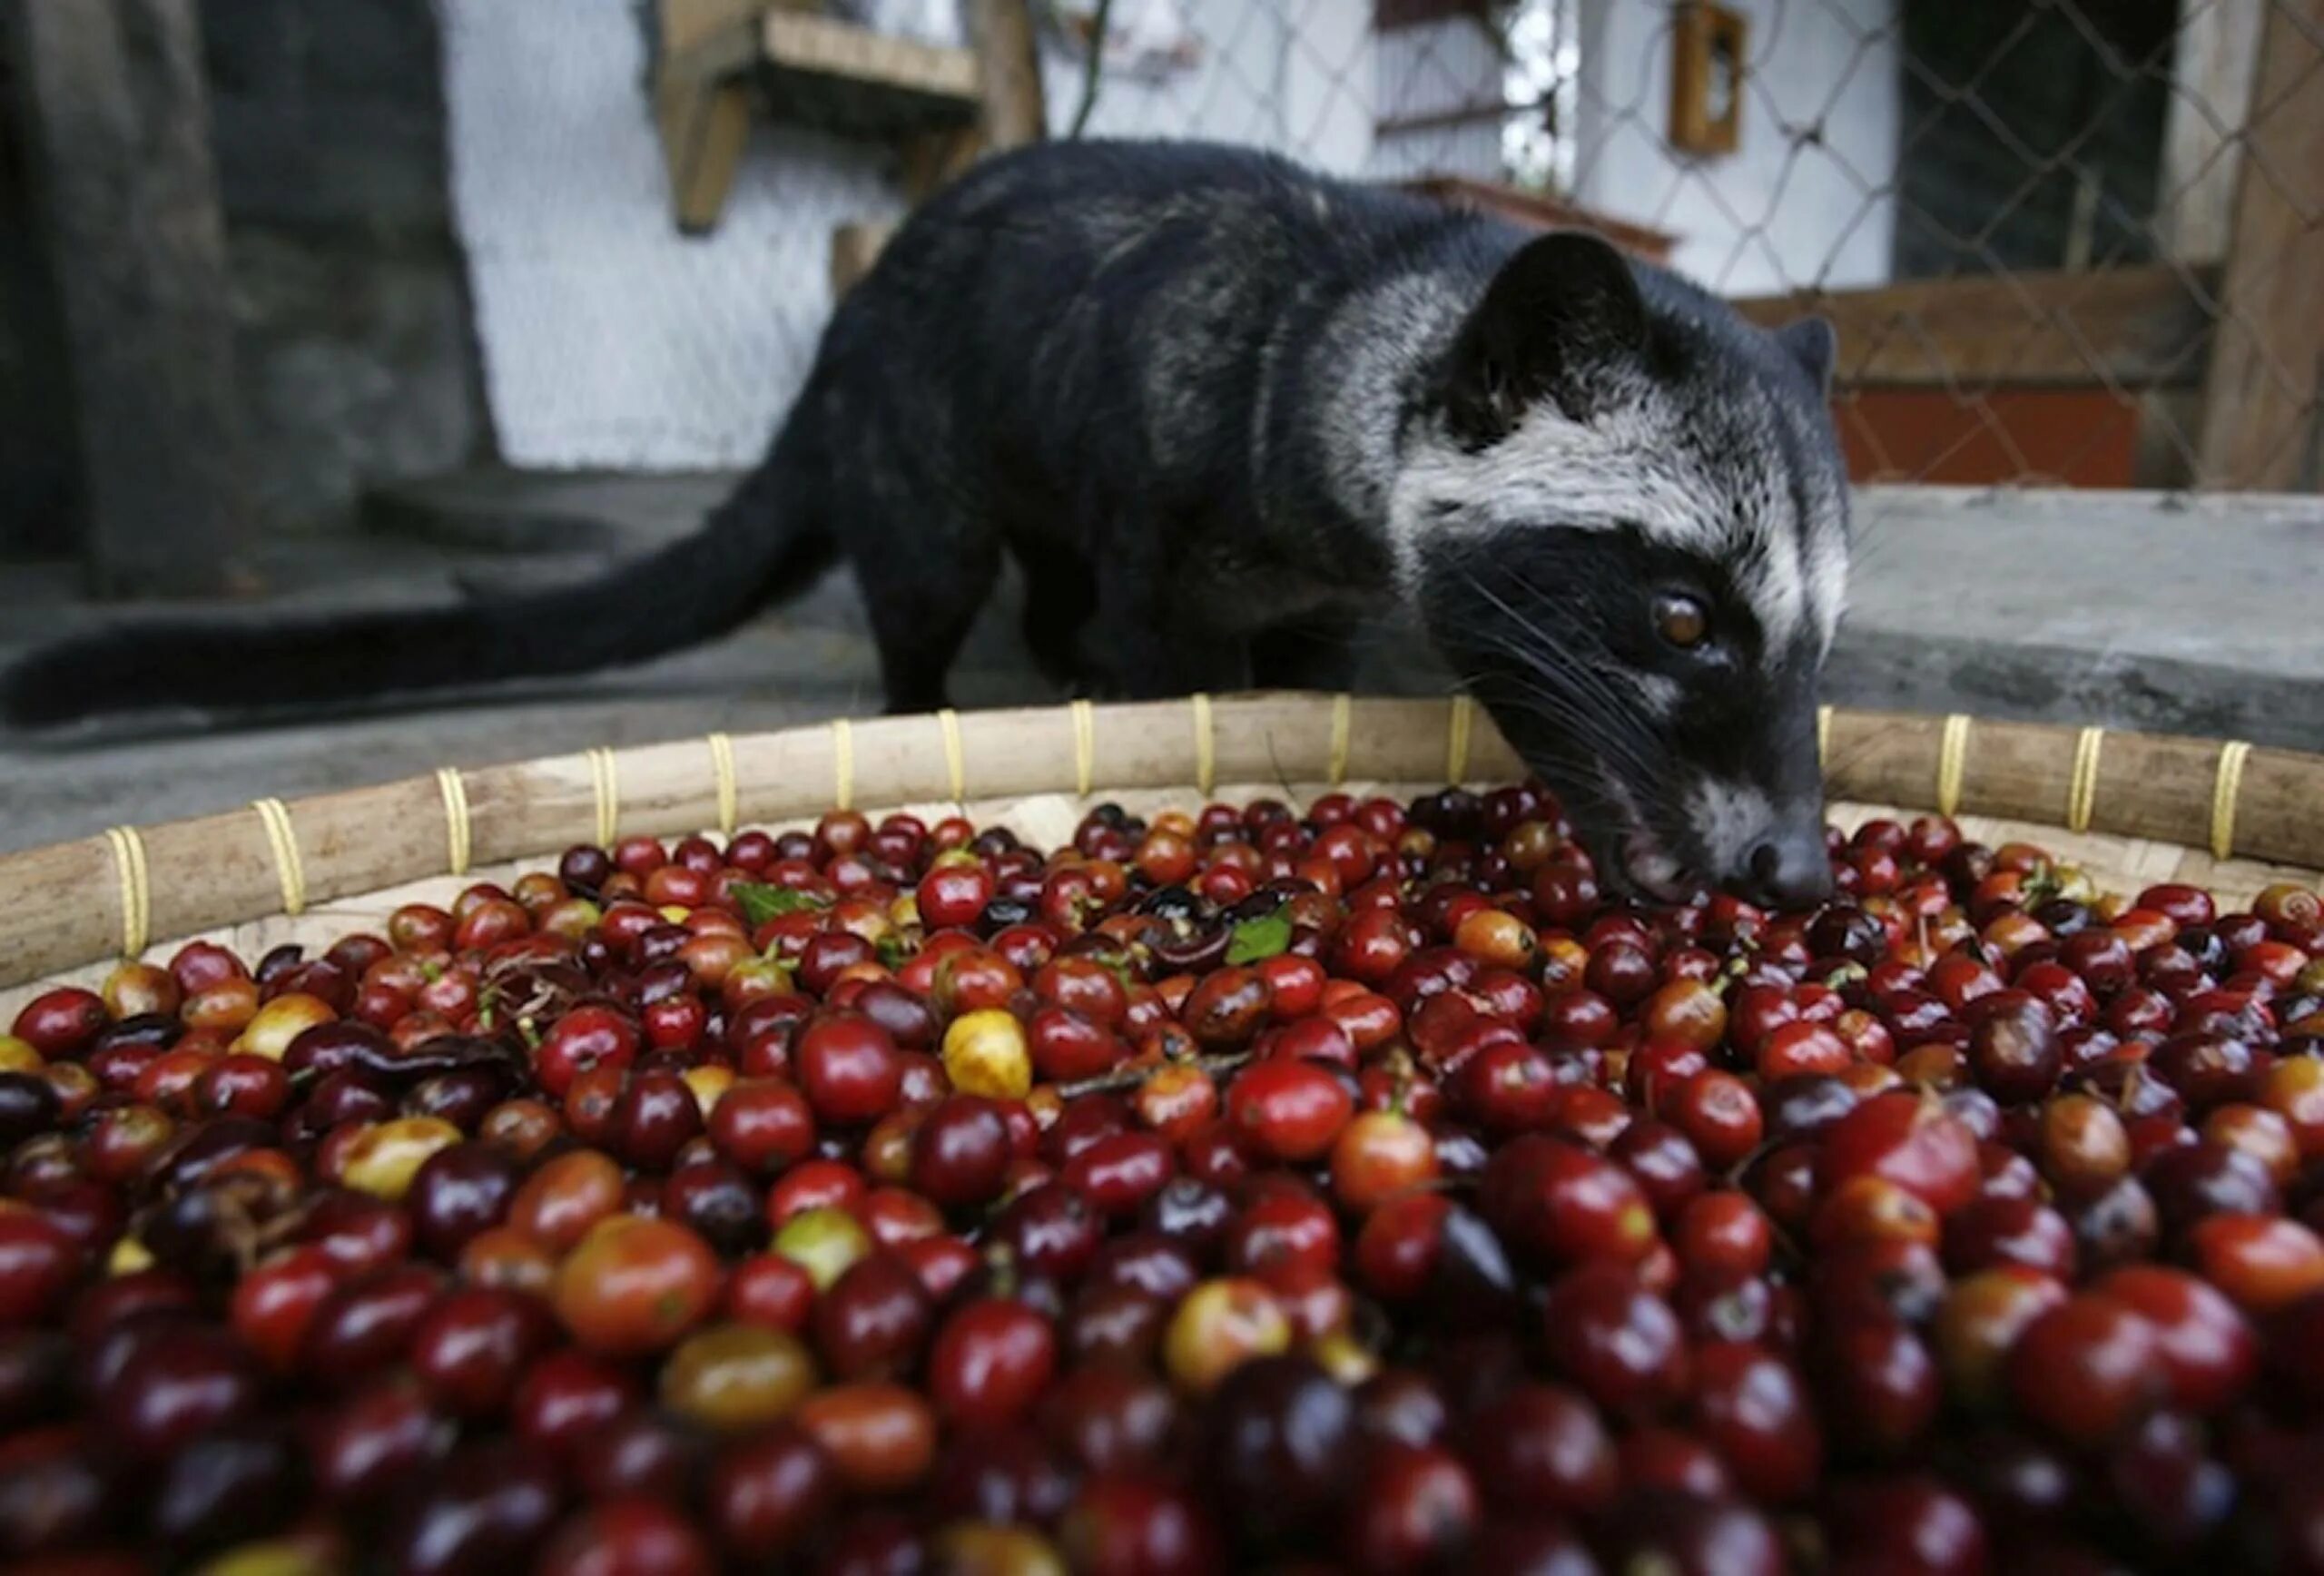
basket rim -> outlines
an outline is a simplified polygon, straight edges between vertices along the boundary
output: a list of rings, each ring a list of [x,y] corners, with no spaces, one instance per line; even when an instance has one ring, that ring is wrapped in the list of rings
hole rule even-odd
[[[796,822],[833,807],[870,808],[1165,788],[1301,793],[1357,783],[1478,782],[1521,776],[1523,766],[1482,710],[1464,696],[1415,700],[1291,692],[862,718],[466,768],[290,801],[264,797],[233,812],[139,826],[0,856],[0,888],[40,898],[0,910],[0,990],[152,949],[155,944],[438,876],[635,833],[664,835]],[[2315,871],[2324,868],[2324,755],[2221,741],[2073,726],[1824,706],[1817,728],[1829,799],[1986,816],[2127,837]]]

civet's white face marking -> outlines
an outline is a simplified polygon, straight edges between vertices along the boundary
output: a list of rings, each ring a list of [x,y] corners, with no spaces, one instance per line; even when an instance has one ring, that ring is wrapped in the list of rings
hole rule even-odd
[[[1845,600],[1847,563],[1845,500],[1832,478],[1817,473],[1790,476],[1777,430],[1789,416],[1755,388],[1730,389],[1717,404],[1678,399],[1638,378],[1600,414],[1577,420],[1548,399],[1536,401],[1505,438],[1472,452],[1441,430],[1415,433],[1389,491],[1388,527],[1399,575],[1407,587],[1416,584],[1432,543],[1459,544],[1513,528],[1637,529],[1659,545],[1697,554],[1723,566],[1759,625],[1767,650],[1780,652],[1804,637],[1827,651]]]
[[[1571,419],[1549,400],[1537,401],[1506,438],[1474,453],[1442,431],[1421,434],[1408,450],[1391,497],[1390,529],[1401,570],[1411,576],[1431,540],[1484,536],[1507,528],[1543,526],[1589,529],[1632,524],[1658,540],[1678,547],[1704,541],[1718,516],[1718,500],[1704,477],[1673,452],[1656,410],[1631,403],[1589,422]]]

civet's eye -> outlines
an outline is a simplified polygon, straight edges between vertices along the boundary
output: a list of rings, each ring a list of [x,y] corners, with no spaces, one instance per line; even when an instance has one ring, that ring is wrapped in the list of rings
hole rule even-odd
[[[1701,600],[1694,596],[1677,593],[1662,593],[1654,597],[1652,612],[1657,631],[1665,641],[1680,649],[1692,649],[1700,645],[1710,635],[1710,617],[1709,610]]]

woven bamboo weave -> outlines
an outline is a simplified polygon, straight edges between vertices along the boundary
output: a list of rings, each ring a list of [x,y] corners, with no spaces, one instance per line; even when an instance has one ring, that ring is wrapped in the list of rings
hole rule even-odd
[[[1064,842],[1088,803],[1108,797],[1135,811],[1272,794],[1301,803],[1334,787],[1408,793],[1454,780],[1483,784],[1515,779],[1522,767],[1484,714],[1468,702],[1273,694],[843,721],[753,735],[720,735],[458,771],[290,802],[261,799],[244,808],[0,857],[0,1011],[54,979],[94,980],[123,953],[157,955],[194,935],[224,940],[251,956],[284,941],[320,942],[379,923],[402,901],[447,900],[468,882],[500,878],[578,842],[809,822],[832,805],[944,813],[959,809],[1048,847]],[[2324,756],[2221,742],[1950,717],[1827,709],[1818,729],[1837,822],[1946,807],[1981,841],[2031,840],[2083,868],[2100,887],[2131,891],[2162,879],[2192,882],[2238,902],[2274,880],[2314,883],[2324,864]]]

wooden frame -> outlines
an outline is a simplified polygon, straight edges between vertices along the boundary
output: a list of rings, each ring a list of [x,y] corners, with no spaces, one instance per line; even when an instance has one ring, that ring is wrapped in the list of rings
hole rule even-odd
[[[438,902],[490,867],[630,832],[665,834],[809,820],[832,804],[862,808],[966,806],[980,819],[1022,819],[1037,806],[1050,839],[1065,836],[1089,799],[1164,792],[1173,800],[1311,793],[1346,784],[1508,781],[1523,768],[1473,702],[1274,694],[866,719],[534,760],[233,811],[0,856],[0,885],[44,899],[0,910],[0,1011],[28,982],[223,927],[263,926],[238,941],[268,945],[378,924],[414,882]],[[2099,751],[2074,727],[1833,709],[1818,725],[1833,796],[1862,804],[1930,807],[2055,828],[2053,849],[2124,882],[2183,878],[2245,896],[2290,865],[2307,881],[2324,862],[2324,824],[2312,811],[2324,788],[2324,756],[2196,739],[2109,733]]]
[[[1838,331],[1840,352],[1835,381],[1845,387],[1948,388],[2112,386],[2126,392],[2196,387],[2204,374],[2218,271],[2157,265],[2081,272],[2042,272],[1918,281],[1860,291],[1798,293],[1741,300],[1733,303],[1744,316],[1769,329],[1812,312],[1828,317]]]
[[[88,587],[100,595],[211,595],[250,588],[234,558],[248,538],[251,516],[242,399],[236,379],[232,285],[212,143],[197,6],[190,0],[13,0],[0,10],[23,125],[39,235],[48,256],[67,371],[56,398],[69,408]]]
[[[902,153],[905,188],[916,200],[959,172],[978,152],[1029,141],[1041,134],[1043,119],[1038,60],[1026,0],[963,0],[974,40],[966,46],[947,46],[884,34],[809,9],[793,0],[656,0],[659,34],[655,96],[675,221],[689,234],[714,229],[733,185],[753,116],[894,143]]]
[[[1673,147],[1683,152],[1710,155],[1732,153],[1739,143],[1744,81],[1748,67],[1748,18],[1715,0],[1686,0],[1675,13],[1672,31],[1671,101],[1668,138]]]
[[[2198,481],[2214,488],[2314,490],[2324,484],[2324,0],[2273,0],[2262,31],[2228,232],[2216,330],[2206,376],[2196,460]]]

